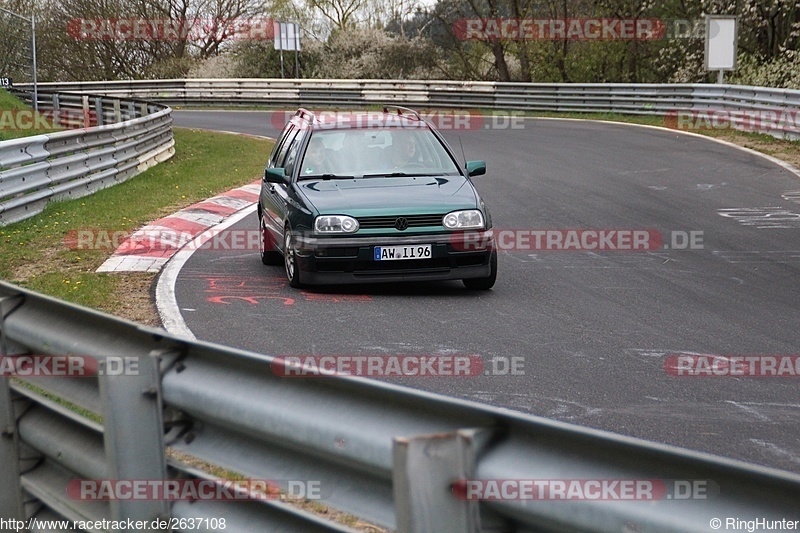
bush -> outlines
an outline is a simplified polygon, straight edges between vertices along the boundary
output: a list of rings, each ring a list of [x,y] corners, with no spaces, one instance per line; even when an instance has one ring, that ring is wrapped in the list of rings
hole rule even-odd
[[[330,37],[321,54],[319,61],[311,75],[321,78],[400,79],[426,79],[431,77],[436,63],[436,52],[432,42],[419,38],[409,39],[387,33],[378,29],[361,28],[336,32]]]
[[[431,41],[420,38],[409,39],[377,29],[362,28],[334,32],[326,43],[307,39],[300,54],[300,77],[311,78],[394,79],[428,79],[434,76],[436,61],[436,49]],[[280,53],[273,49],[272,43],[248,43],[240,43],[232,53],[232,75],[236,77],[280,77]],[[294,52],[284,52],[286,77],[294,77]]]
[[[741,54],[738,59],[738,70],[730,76],[729,82],[738,84],[796,89],[800,89],[800,54],[795,50],[786,50],[783,54],[769,61],[764,60],[757,56]]]

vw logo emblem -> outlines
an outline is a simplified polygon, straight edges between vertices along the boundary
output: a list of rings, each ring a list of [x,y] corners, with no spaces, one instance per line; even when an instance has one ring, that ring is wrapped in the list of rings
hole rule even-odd
[[[395,222],[395,228],[400,231],[403,231],[407,229],[409,225],[407,218],[403,217],[398,217]]]

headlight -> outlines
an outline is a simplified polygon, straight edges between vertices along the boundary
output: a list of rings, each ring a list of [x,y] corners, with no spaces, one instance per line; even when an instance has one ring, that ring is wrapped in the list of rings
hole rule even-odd
[[[482,213],[478,210],[465,210],[463,211],[454,211],[444,216],[443,221],[443,225],[449,229],[480,229],[484,228],[484,221]]]
[[[341,215],[326,215],[316,217],[314,227],[316,233],[323,234],[353,233],[359,230],[359,222],[353,217]]]

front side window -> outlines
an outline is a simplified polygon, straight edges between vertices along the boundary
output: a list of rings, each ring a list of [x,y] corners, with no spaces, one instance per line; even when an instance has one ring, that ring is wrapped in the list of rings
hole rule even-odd
[[[289,130],[284,137],[281,142],[276,145],[274,153],[273,166],[278,167],[281,165],[286,156],[288,149],[297,135],[298,131],[293,125],[290,125]]]
[[[294,169],[300,145],[302,144],[302,135],[296,135],[288,149],[286,154],[285,159],[282,165],[285,169],[286,175],[292,176]]]

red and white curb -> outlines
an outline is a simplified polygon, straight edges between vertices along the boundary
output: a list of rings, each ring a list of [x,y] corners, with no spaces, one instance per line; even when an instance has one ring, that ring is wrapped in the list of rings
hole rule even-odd
[[[211,228],[218,225],[233,215],[253,205],[258,201],[261,183],[257,181],[192,205],[166,217],[154,221],[139,229],[123,242],[107,260],[98,268],[96,272],[159,272],[187,241],[195,238]],[[176,233],[180,235],[180,239],[175,238]]]

